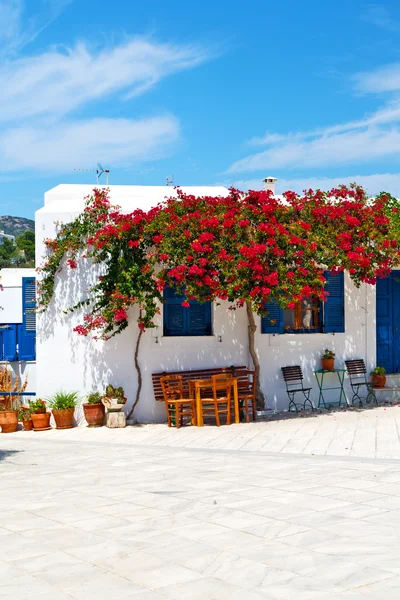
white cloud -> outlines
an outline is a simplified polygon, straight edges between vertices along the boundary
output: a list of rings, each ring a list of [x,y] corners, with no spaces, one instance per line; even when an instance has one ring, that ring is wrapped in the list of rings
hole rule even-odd
[[[91,101],[108,98],[116,93],[125,94],[125,98],[144,92],[163,78],[181,70],[195,67],[208,58],[207,52],[198,47],[161,44],[149,40],[136,38],[130,39],[116,47],[91,51],[82,43],[70,49],[55,49],[37,56],[22,58],[11,61],[0,67],[0,79],[2,83],[2,93],[0,97],[0,121],[8,121],[43,115],[57,115],[66,114],[84,106]]]
[[[31,19],[24,16],[25,1],[21,0],[0,0],[0,40],[7,49],[7,56],[0,64],[0,79],[2,83],[2,92],[0,96],[0,173],[35,170],[46,172],[66,172],[73,168],[86,167],[99,159],[111,167],[126,166],[133,162],[152,160],[164,155],[179,138],[179,124],[176,118],[164,113],[149,117],[134,115],[130,118],[102,118],[99,108],[101,102],[119,102],[122,107],[129,107],[129,115],[133,112],[133,103],[128,101],[134,96],[144,93],[164,78],[183,70],[193,68],[211,57],[210,52],[200,46],[158,42],[152,39],[127,36],[116,44],[101,48],[81,42],[69,47],[53,47],[39,54],[22,56],[20,51],[58,16],[70,0],[36,0],[41,12]],[[89,108],[90,103],[96,104],[96,118],[88,118],[83,111]]]
[[[35,6],[38,12],[32,17],[24,17],[24,13],[26,4],[25,0],[0,0],[0,55],[6,56],[17,52],[31,42],[51,24],[73,0],[41,0],[40,4],[37,0],[35,0]]]
[[[347,185],[354,182],[362,186],[371,196],[383,191],[389,192],[393,195],[400,197],[400,173],[380,173],[369,175],[356,175],[332,177],[308,177],[288,179],[279,179],[276,183],[276,193],[281,194],[285,191],[289,190],[301,193],[306,189],[315,189],[329,190],[342,184]],[[260,179],[253,179],[249,180],[243,180],[225,181],[222,185],[232,186],[245,191],[250,189],[261,190],[264,185]]]
[[[362,72],[358,74],[354,78],[357,90],[364,93],[375,93],[398,92],[400,89],[400,63],[395,63],[386,65],[371,72]]]
[[[117,163],[122,166],[136,160],[145,160],[159,158],[163,151],[177,141],[179,134],[179,125],[175,118],[168,116],[145,119],[136,121],[127,119],[96,119],[58,124],[51,128],[37,126],[16,128],[0,136],[0,171],[7,172],[18,170],[57,171],[67,171],[93,164],[99,159],[107,165]]]
[[[394,32],[398,32],[400,29],[400,24],[395,20],[391,16],[389,11],[385,5],[379,4],[369,4],[365,12],[362,16],[363,20],[383,29],[387,31]]]

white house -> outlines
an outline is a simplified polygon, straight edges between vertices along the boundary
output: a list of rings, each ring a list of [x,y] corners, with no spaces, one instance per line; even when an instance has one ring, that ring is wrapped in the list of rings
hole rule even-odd
[[[400,313],[400,285],[395,277],[379,282],[377,289],[379,298],[377,314],[376,287],[363,285],[357,290],[346,275],[336,279],[331,295],[332,301],[318,312],[311,306],[300,306],[296,314],[277,309],[275,326],[257,316],[256,345],[261,365],[260,383],[267,399],[267,408],[280,411],[288,408],[288,399],[280,370],[282,366],[301,365],[306,383],[313,388],[312,399],[318,401],[318,389],[313,371],[320,368],[320,357],[326,347],[336,352],[336,367],[343,367],[346,358],[364,358],[368,370],[376,366],[378,345],[378,360],[390,372],[400,372],[400,334],[394,324]],[[133,308],[131,323],[125,331],[108,342],[95,341],[75,335],[72,328],[80,322],[77,314],[65,315],[62,311],[78,301],[94,274],[82,263],[74,273],[63,270],[56,284],[54,299],[46,313],[38,315],[37,332],[37,391],[40,396],[47,396],[59,388],[80,390],[81,394],[103,389],[108,382],[123,386],[131,403],[135,395],[137,383],[133,357],[138,331]],[[139,358],[143,373],[142,395],[135,414],[139,422],[165,420],[165,407],[154,400],[151,377],[153,372],[237,365],[252,365],[248,350],[246,309],[228,311],[228,302],[206,308],[201,326],[197,329],[170,319],[165,306],[158,318],[158,328],[143,335]],[[56,236],[56,221],[67,222],[76,217],[84,208],[84,197],[91,193],[92,185],[60,185],[46,193],[44,206],[36,212],[36,249],[38,266],[46,252],[43,240]],[[148,209],[175,192],[172,187],[134,186],[109,186],[112,203],[122,206],[123,211],[130,212],[136,208]],[[183,191],[197,195],[228,195],[225,187],[184,187]],[[330,375],[332,388],[338,385],[334,375]],[[339,391],[333,390],[330,397],[333,402]]]
[[[28,391],[36,392],[36,316],[33,311],[35,306],[35,284],[36,274],[35,269],[4,268],[0,270],[0,283],[2,287],[0,294],[0,364],[9,363],[15,375],[23,379],[28,376]]]

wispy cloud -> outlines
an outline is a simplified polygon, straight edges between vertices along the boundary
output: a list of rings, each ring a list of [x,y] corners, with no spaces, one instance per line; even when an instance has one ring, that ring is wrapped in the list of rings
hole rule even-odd
[[[392,18],[389,11],[386,6],[382,4],[369,4],[365,12],[362,16],[363,20],[372,24],[387,31],[394,32],[398,32],[400,29],[400,23]]]
[[[6,173],[30,170],[59,172],[89,165],[98,157],[103,161],[114,166],[126,166],[131,161],[145,161],[161,156],[176,143],[180,134],[179,121],[164,110],[161,115],[112,119],[102,117],[99,107],[106,101],[120,104],[119,114],[126,107],[132,115],[132,97],[145,93],[163,79],[186,69],[191,69],[211,58],[211,51],[200,46],[158,42],[150,38],[127,37],[117,44],[100,47],[81,42],[69,47],[55,46],[39,54],[22,55],[21,49],[54,20],[71,0],[41,0],[42,13],[31,20],[24,17],[24,0],[0,0],[0,22],[6,20],[8,28],[0,25],[0,39],[8,49],[8,57],[0,63],[0,79],[3,83],[0,98],[0,172]],[[91,102],[95,106],[96,118],[83,117]]]
[[[360,119],[309,131],[290,132],[283,134],[269,131],[262,136],[253,138],[247,141],[247,145],[264,149],[248,155],[232,164],[228,169],[228,173],[239,173],[286,168],[304,169],[364,164],[370,161],[400,156],[400,64],[396,63],[370,72],[357,73],[353,78],[354,91],[365,93],[386,93],[387,103],[371,114]]]
[[[42,126],[24,126],[10,130],[0,137],[0,172],[10,172],[20,170],[31,170],[47,172],[63,172],[93,164],[98,156],[106,165],[115,164],[125,166],[133,161],[153,160],[162,156],[164,152],[179,139],[179,124],[173,116],[163,116],[139,120],[125,119],[98,119],[71,121],[58,123],[49,128]]]
[[[25,13],[27,3],[23,0],[0,0],[0,56],[14,55],[34,40],[59,17],[68,4],[75,0],[35,0],[36,12],[35,16],[27,16]]]

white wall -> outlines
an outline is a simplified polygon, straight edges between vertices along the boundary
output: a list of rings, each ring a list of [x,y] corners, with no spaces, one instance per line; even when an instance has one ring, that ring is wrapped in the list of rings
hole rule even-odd
[[[36,275],[35,269],[19,269],[8,268],[0,270],[0,283],[3,287],[3,291],[0,294],[0,324],[18,323],[22,323],[23,319],[22,310],[22,279],[25,277],[35,277]]]
[[[95,275],[94,270],[87,268],[87,262],[80,263],[72,278],[67,268],[62,271],[56,286],[54,299],[46,313],[37,315],[37,390],[39,395],[46,397],[61,388],[78,390],[82,394],[97,390],[102,392],[108,383],[124,386],[130,405],[135,397],[137,383],[134,361],[134,348],[138,332],[135,308],[131,312],[130,326],[122,333],[106,343],[81,337],[73,332],[73,327],[80,322],[79,314],[64,315],[61,311],[76,303],[82,296]],[[346,334],[312,334],[256,335],[256,343],[261,365],[261,385],[267,398],[267,407],[279,410],[287,410],[288,400],[281,376],[280,367],[292,364],[301,364],[307,381],[313,388],[312,399],[317,400],[317,386],[312,370],[320,368],[320,358],[325,348],[333,349],[337,356],[336,366],[343,366],[346,358],[364,358],[368,369],[375,367],[375,288],[364,285],[357,290],[346,275],[346,305],[345,310]],[[161,328],[149,331],[143,336],[139,358],[143,373],[142,397],[134,414],[139,421],[154,421],[165,420],[165,407],[154,400],[151,376],[152,372],[231,365],[252,365],[248,354],[246,313],[244,309],[229,312],[227,302],[213,309],[213,337],[163,338]],[[89,186],[60,186],[46,194],[46,205],[36,213],[37,266],[46,252],[42,239],[55,236],[55,221],[70,221],[83,209],[82,197],[90,192]],[[142,207],[136,186],[132,186],[132,194],[123,186],[123,194],[118,197],[118,186],[113,186],[111,200],[125,208]],[[151,199],[148,194],[141,191],[145,197],[145,206],[147,209]],[[171,192],[171,188],[164,188],[164,192],[157,190],[158,196]],[[202,187],[192,191],[200,195]],[[204,193],[216,193],[208,188]],[[260,326],[260,316],[255,320]],[[160,315],[158,324],[163,323]]]

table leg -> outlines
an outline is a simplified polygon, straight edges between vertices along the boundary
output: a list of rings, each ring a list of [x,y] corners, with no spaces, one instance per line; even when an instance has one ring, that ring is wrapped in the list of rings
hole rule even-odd
[[[200,387],[196,382],[195,387],[196,406],[197,418],[197,425],[198,427],[202,427],[204,423],[203,422],[202,408],[201,401],[201,392]]]
[[[234,403],[234,414],[235,424],[239,424],[240,422],[239,400],[238,397],[238,388],[237,381],[236,379],[233,383]]]

